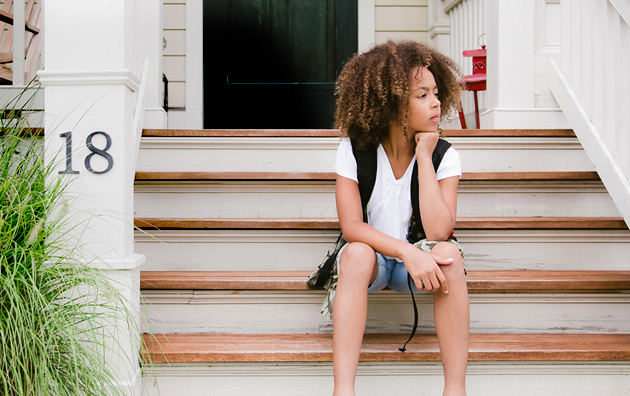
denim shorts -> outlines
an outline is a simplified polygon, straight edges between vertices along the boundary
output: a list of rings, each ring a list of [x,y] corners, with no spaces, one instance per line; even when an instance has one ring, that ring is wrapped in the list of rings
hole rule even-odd
[[[393,258],[389,258],[377,252],[376,254],[378,265],[378,273],[376,278],[368,288],[368,292],[375,292],[387,288],[402,293],[409,293],[408,276],[408,272],[403,262],[397,260]],[[440,242],[434,241],[428,241],[425,238],[414,245],[424,251],[429,252]],[[455,245],[459,250],[463,259],[464,255],[461,245],[453,239],[446,240]],[[340,266],[341,254],[347,245],[347,243],[340,251],[337,257],[337,265]],[[415,283],[411,280],[411,287],[414,293],[418,293]]]

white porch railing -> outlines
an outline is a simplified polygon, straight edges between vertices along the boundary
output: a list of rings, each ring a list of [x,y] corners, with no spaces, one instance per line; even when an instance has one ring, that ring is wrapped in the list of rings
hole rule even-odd
[[[573,0],[562,2],[562,36],[560,65],[552,60],[551,90],[624,218],[630,226],[630,75],[627,71],[630,60],[630,0]]]
[[[472,58],[463,56],[463,51],[467,50],[480,49],[479,37],[487,32],[486,0],[443,0],[444,12],[448,15],[450,22],[450,57],[459,64],[464,75],[468,75],[472,74]],[[465,113],[469,114],[474,113],[474,104],[472,92],[462,94],[462,103]],[[479,107],[480,111],[486,110],[486,95],[484,91],[479,91]],[[468,123],[474,126],[474,118],[467,119]]]

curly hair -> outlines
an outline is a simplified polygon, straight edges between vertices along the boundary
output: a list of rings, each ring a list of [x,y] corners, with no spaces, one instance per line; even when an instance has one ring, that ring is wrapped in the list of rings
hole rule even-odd
[[[342,135],[356,140],[361,148],[375,147],[388,136],[390,120],[400,122],[406,136],[407,130],[408,103],[412,73],[417,67],[424,67],[431,71],[436,81],[440,99],[443,118],[453,110],[458,108],[461,88],[461,74],[455,62],[431,47],[421,43],[410,41],[397,42],[389,41],[364,53],[354,55],[344,66],[337,80],[336,87],[337,100],[335,114],[335,127],[341,130]]]

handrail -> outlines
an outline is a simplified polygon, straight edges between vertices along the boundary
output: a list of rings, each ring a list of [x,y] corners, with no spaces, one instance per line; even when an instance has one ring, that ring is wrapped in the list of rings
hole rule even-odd
[[[5,11],[1,10],[0,11],[0,21],[13,25],[16,18],[11,14]],[[28,21],[25,21],[24,26],[25,24],[25,31],[32,32],[30,33],[38,34],[40,31],[40,29],[31,25],[30,25]]]
[[[140,144],[146,109],[146,91],[150,60],[147,57],[144,61],[143,69],[137,96],[134,117],[132,126],[134,149],[134,159],[131,167],[129,167],[129,171],[131,174],[132,181],[135,174]]]
[[[626,0],[610,0],[606,2],[593,2],[589,0],[575,0],[571,2],[562,2],[562,17],[563,35],[561,44],[562,62],[550,61],[550,85],[551,91],[566,117],[625,221],[630,227],[630,161],[627,156],[630,145],[630,115],[627,110],[630,90],[630,78],[622,67],[630,62],[630,40],[626,34],[630,24],[630,2]]]
[[[627,0],[609,0],[609,1],[623,19],[625,20],[626,24],[630,25],[630,2]]]

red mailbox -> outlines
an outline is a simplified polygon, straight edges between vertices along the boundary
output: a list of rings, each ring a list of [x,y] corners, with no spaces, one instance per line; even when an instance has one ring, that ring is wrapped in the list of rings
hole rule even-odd
[[[481,49],[463,51],[463,56],[468,57],[472,57],[473,65],[473,74],[464,76],[465,89],[469,91],[473,91],[474,96],[475,114],[476,126],[478,130],[480,126],[477,91],[486,90],[486,50],[484,45]]]

